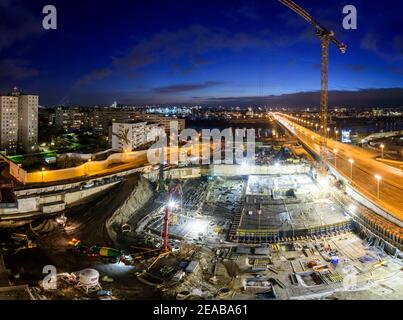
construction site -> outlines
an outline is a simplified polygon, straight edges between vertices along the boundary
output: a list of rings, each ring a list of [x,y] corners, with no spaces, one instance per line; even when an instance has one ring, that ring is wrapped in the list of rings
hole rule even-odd
[[[10,288],[0,294],[14,297],[21,294],[21,285],[25,284],[26,297],[33,299],[305,299],[400,299],[403,291],[401,251],[359,224],[356,213],[369,211],[345,194],[343,187],[334,177],[303,159],[297,165],[281,159],[273,165],[229,166],[224,165],[184,168],[167,168],[128,177],[105,195],[58,217],[43,219],[15,230],[29,238],[30,246],[20,244],[19,248],[3,242],[3,254],[6,265],[13,266],[9,272]],[[43,278],[42,269],[44,265],[54,265],[57,270],[53,278]],[[58,283],[57,287],[49,287],[53,280]],[[268,147],[271,153],[280,152]]]
[[[377,175],[377,199],[362,192],[353,181],[353,163],[366,158],[346,159],[348,174],[337,170],[337,149],[332,148],[328,124],[328,50],[332,43],[343,54],[347,46],[335,38],[334,33],[315,21],[309,13],[290,0],[279,1],[312,25],[320,41],[321,57],[321,87],[319,121],[315,133],[307,130],[315,124],[272,112],[270,120],[295,138],[275,139],[269,144],[260,146],[252,161],[233,164],[212,164],[208,165],[185,163],[173,165],[163,162],[154,166],[144,164],[141,170],[135,169],[113,181],[113,185],[94,194],[87,200],[52,215],[43,215],[0,231],[0,299],[67,300],[128,300],[132,299],[221,300],[292,300],[403,299],[403,239],[400,226],[379,205],[379,185],[381,177]],[[80,189],[93,188],[94,182],[87,182]],[[357,149],[348,148],[346,154],[353,154]],[[338,149],[350,147],[339,143]]]

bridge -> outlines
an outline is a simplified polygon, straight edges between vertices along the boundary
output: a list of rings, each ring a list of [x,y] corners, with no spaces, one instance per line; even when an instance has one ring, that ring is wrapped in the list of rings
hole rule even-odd
[[[399,130],[401,131],[395,131],[383,132],[373,133],[365,137],[363,140],[367,142],[368,141],[376,139],[380,139],[392,137],[396,136],[403,135],[403,130]]]
[[[341,143],[331,139],[327,139],[326,152],[326,159],[323,159],[332,170],[347,181],[349,185],[372,203],[379,207],[389,215],[386,219],[400,226],[403,224],[403,174],[402,170],[387,165],[376,160],[379,155],[378,153],[370,150],[366,150],[356,146]],[[313,153],[319,157],[320,155],[320,136],[318,132],[305,127],[298,124],[298,119],[282,113],[276,113],[272,116],[284,127],[298,138],[301,143]]]

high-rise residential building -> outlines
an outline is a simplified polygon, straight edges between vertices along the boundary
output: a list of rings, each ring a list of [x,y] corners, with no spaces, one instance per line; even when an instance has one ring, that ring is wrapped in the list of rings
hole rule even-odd
[[[0,96],[0,149],[5,151],[16,150],[18,146],[18,97],[14,96]]]
[[[18,98],[18,109],[19,117],[18,134],[19,146],[23,151],[28,153],[35,149],[38,142],[38,96],[34,95],[20,95]]]
[[[34,95],[29,95],[23,94],[14,88],[10,95],[4,96],[0,96],[0,149],[7,152],[16,150],[19,148],[25,152],[31,152],[37,144],[38,140],[38,96]]]

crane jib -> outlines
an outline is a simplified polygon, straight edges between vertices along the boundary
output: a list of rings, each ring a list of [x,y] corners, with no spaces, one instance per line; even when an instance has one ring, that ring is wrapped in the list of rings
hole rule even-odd
[[[330,34],[330,41],[336,45],[342,53],[346,53],[346,45],[339,41],[334,37],[334,35],[333,31],[330,31],[315,20],[313,18],[309,13],[294,2],[290,0],[279,0],[279,3],[280,2],[289,8],[300,16],[314,26],[316,30],[316,34],[320,37],[325,36],[329,36]]]

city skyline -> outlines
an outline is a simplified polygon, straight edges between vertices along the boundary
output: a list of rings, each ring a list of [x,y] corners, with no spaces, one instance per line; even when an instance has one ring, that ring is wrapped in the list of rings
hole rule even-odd
[[[299,17],[288,12],[278,3],[233,1],[206,5],[196,1],[191,4],[181,1],[168,4],[156,1],[134,5],[127,1],[119,1],[117,6],[89,1],[77,8],[71,8],[65,1],[57,2],[58,30],[42,30],[42,8],[46,3],[39,2],[32,3],[1,1],[0,6],[10,14],[0,25],[1,33],[7,35],[0,44],[0,57],[2,92],[14,84],[41,97],[40,105],[109,105],[115,100],[125,104],[150,104],[259,105],[286,104],[294,107],[302,100],[309,105],[318,105],[320,48],[313,29]],[[343,30],[342,25],[344,1],[321,4],[305,0],[303,5],[322,22],[330,26],[348,47],[347,53],[341,56],[334,47],[330,47],[329,79],[329,105],[371,106],[394,107],[402,105],[402,48],[403,38],[399,31],[398,3],[372,3],[354,2],[358,12],[358,30]],[[379,15],[388,13],[388,24],[384,24]]]

